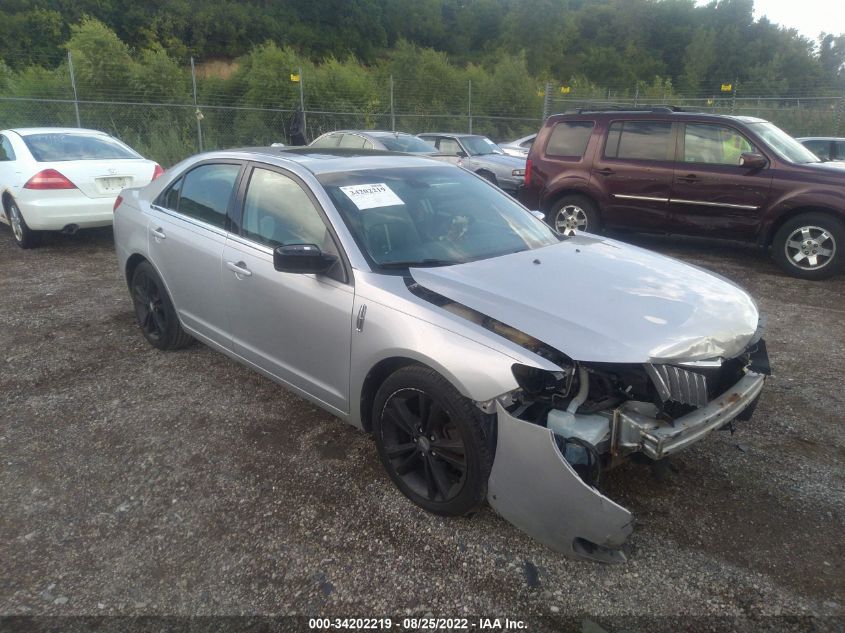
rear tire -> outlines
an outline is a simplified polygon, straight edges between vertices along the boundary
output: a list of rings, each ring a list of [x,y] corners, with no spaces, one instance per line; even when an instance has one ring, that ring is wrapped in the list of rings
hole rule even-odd
[[[192,337],[183,330],[172,302],[162,281],[151,264],[145,261],[139,264],[133,274],[130,288],[137,322],[144,336],[151,345],[162,350],[175,350],[186,346],[192,342]]]
[[[799,278],[811,280],[820,280],[828,278],[845,269],[845,256],[842,251],[845,247],[845,223],[835,217],[824,213],[811,212],[799,215],[787,221],[776,233],[772,242],[772,254],[775,261],[789,274]]]
[[[386,379],[374,398],[372,428],[381,461],[394,483],[405,496],[425,510],[442,515],[466,515],[477,509],[485,500],[494,451],[491,439],[492,416],[486,416],[436,371],[421,365],[409,365],[398,370]]]
[[[557,232],[565,234],[572,231],[598,233],[602,230],[597,206],[587,197],[574,195],[564,197],[557,201],[548,217],[548,222]]]
[[[38,247],[41,243],[42,233],[31,229],[27,225],[19,208],[13,200],[8,203],[6,211],[13,238],[16,244],[23,249],[29,249]]]

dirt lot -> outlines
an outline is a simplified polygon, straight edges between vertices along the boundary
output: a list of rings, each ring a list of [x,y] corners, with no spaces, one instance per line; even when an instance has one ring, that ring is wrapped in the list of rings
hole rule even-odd
[[[687,616],[689,631],[750,622],[750,630],[839,630],[845,620],[845,475],[845,277],[813,284],[788,278],[752,249],[734,245],[639,237],[636,242],[722,273],[750,290],[769,317],[768,344],[775,374],[753,419],[734,433],[718,432],[658,470],[633,463],[613,472],[605,486],[607,494],[632,510],[637,518],[629,564],[613,567],[568,560],[534,542],[486,508],[473,519],[443,520],[412,506],[394,488],[379,465],[371,439],[199,343],[179,353],[161,353],[148,346],[135,327],[125,285],[117,269],[110,230],[48,238],[41,250],[19,251],[0,224],[0,615],[240,614],[510,616],[534,618],[534,629],[580,627],[585,616],[609,630],[676,630],[662,616]]]

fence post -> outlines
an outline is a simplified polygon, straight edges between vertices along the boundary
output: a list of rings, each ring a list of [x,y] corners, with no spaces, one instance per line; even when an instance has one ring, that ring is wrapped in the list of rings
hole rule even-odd
[[[543,110],[542,117],[544,122],[548,118],[550,114],[551,100],[551,82],[547,81],[545,86],[545,90],[543,106]]]
[[[306,115],[304,103],[304,99],[303,76],[301,67],[298,68],[299,76],[300,100],[300,105],[302,113],[303,132],[303,136],[307,143],[307,130]]]
[[[468,82],[468,131],[471,135],[473,131],[472,120],[472,84],[471,79]]]
[[[192,83],[193,103],[195,110],[195,115],[197,122],[197,128],[199,152],[203,152],[203,139],[201,123],[202,116],[198,107],[195,66],[193,56],[190,59]]]
[[[81,129],[81,122],[78,101],[78,97],[73,66],[71,50],[67,54],[70,78],[74,100],[74,104],[77,127]]]
[[[738,78],[736,78],[733,85],[732,97],[731,108],[731,114],[734,114],[736,106],[736,102],[738,86]]]
[[[639,84],[637,83],[635,92],[634,103],[634,108],[637,108],[638,104],[639,88]]]
[[[391,125],[391,131],[395,132],[396,130],[395,118],[394,101],[394,83],[393,76],[394,75],[390,74],[390,103]]]

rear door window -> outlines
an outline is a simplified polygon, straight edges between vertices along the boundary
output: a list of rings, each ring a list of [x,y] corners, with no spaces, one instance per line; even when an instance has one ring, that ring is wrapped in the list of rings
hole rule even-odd
[[[835,144],[836,160],[845,160],[845,141],[836,141]]]
[[[183,178],[178,205],[178,212],[184,215],[219,228],[225,228],[227,213],[241,167],[237,164],[206,164],[195,168],[187,173]]]
[[[672,131],[670,122],[644,121],[617,121],[612,123],[609,130],[604,153],[604,157],[621,159],[638,160],[669,161],[674,160],[674,149],[672,141]]]
[[[594,126],[593,121],[565,121],[555,125],[546,148],[546,155],[566,157],[582,157],[585,151]],[[528,141],[529,148],[532,141]]]
[[[312,143],[310,147],[321,148],[333,148],[337,147],[339,142],[341,138],[341,134],[330,134],[319,138]]]
[[[13,149],[9,140],[4,136],[0,134],[0,161],[11,161],[15,160],[15,155]]]
[[[338,146],[341,148],[362,149],[365,147],[366,139],[360,135],[354,134],[344,134]]]

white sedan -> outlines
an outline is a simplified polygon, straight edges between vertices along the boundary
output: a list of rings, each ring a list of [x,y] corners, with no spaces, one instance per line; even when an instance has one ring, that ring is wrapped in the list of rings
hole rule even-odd
[[[42,231],[63,231],[72,234],[79,229],[112,225],[113,209],[118,195],[124,188],[144,186],[163,173],[163,169],[155,162],[148,160],[120,141],[100,131],[75,128],[49,128],[20,128],[0,131],[0,193],[2,204],[0,221],[10,225],[15,242],[22,248],[32,248],[39,245]]]

